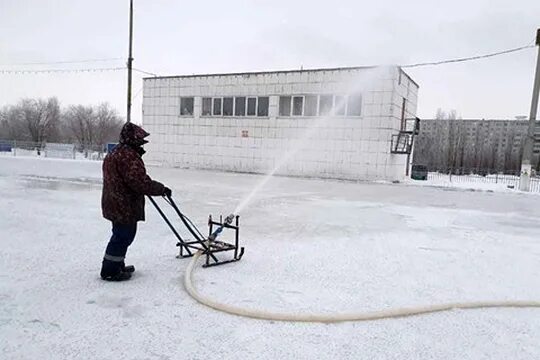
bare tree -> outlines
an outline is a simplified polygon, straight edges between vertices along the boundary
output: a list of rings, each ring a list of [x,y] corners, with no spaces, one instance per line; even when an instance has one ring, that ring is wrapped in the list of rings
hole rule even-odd
[[[444,120],[448,119],[446,112],[444,111],[440,108],[438,108],[436,113],[435,118],[437,120]]]
[[[91,150],[99,152],[103,151],[104,145],[109,142],[117,142],[124,121],[108,103],[102,103],[96,106],[71,105],[67,108],[61,109],[56,98],[52,97],[48,99],[24,99],[15,105],[8,105],[0,108],[0,139],[35,142],[39,151],[43,142],[77,143],[80,150]]]
[[[114,109],[112,109],[108,103],[103,103],[95,107],[79,105],[69,107],[63,116],[66,126],[76,142],[78,143],[80,150],[87,152],[91,149],[93,151],[102,152],[104,145],[108,142],[117,142],[118,138],[123,122]]]
[[[110,142],[114,142],[118,141],[119,135],[124,121],[118,116],[116,111],[107,103],[102,103],[96,107],[95,114],[95,136],[94,136],[96,145],[103,145]]]
[[[442,171],[456,173],[467,173],[486,174],[490,172],[497,172],[514,173],[520,169],[520,157],[523,151],[523,141],[527,130],[520,122],[507,121],[503,123],[499,121],[469,120],[459,120],[456,111],[446,112],[440,109],[436,113],[437,120],[425,122],[423,128],[429,126],[430,130],[425,133],[420,132],[415,149],[415,159],[428,166],[431,171]],[[540,159],[538,166],[540,171]]]
[[[22,125],[22,121],[21,112],[19,108],[15,106],[6,106],[0,110],[0,138],[12,140],[29,140],[27,136],[26,132]]]
[[[60,107],[58,101],[55,97],[53,97],[46,100],[41,99],[37,100],[33,99],[22,99],[19,105],[21,113],[23,126],[26,127],[30,138],[33,142],[40,144],[48,140],[48,137],[54,133],[59,125],[60,119]]]
[[[449,167],[449,171],[453,173],[457,173],[462,166],[462,154],[464,150],[463,127],[462,122],[458,120],[452,119],[448,119],[448,141],[449,145],[447,149],[447,155]]]
[[[92,125],[94,116],[94,112],[91,106],[76,105],[72,105],[65,112],[63,117],[67,128],[69,129],[71,134],[79,145],[80,149],[83,149],[91,145],[92,134],[94,130]]]
[[[447,120],[447,134],[444,148],[445,156],[446,170],[455,173],[456,169],[461,168],[460,162],[462,159],[460,152],[464,152],[463,124],[457,120],[458,116],[456,111],[452,110],[447,113],[438,108],[436,116],[440,117],[440,120]]]

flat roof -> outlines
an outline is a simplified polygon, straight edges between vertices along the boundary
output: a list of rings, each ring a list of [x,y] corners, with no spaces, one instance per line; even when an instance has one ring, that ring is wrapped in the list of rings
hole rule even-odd
[[[183,78],[206,77],[229,76],[261,75],[294,73],[305,72],[341,71],[360,70],[369,69],[373,69],[379,66],[353,66],[351,67],[342,67],[326,68],[304,69],[287,70],[265,71],[242,72],[220,73],[201,74],[183,75],[157,76],[148,77],[144,77],[143,80],[160,79]],[[418,87],[420,86],[400,67],[396,65],[409,79],[412,82]]]

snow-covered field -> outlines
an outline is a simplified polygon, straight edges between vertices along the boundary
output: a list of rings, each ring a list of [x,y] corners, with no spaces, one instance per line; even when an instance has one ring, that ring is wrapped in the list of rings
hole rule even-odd
[[[182,276],[189,260],[176,260],[175,238],[149,203],[146,222],[140,225],[138,235],[127,256],[138,270],[131,282],[105,283],[97,276],[111,226],[100,215],[100,162],[2,157],[0,163],[0,359],[486,359],[540,359],[540,309],[497,309],[444,312],[425,316],[359,323],[319,324],[258,321],[224,314],[195,303],[182,288]],[[241,239],[247,248],[243,261],[214,268],[196,270],[195,283],[202,293],[227,303],[270,310],[324,313],[382,309],[460,301],[491,300],[540,300],[540,203],[537,196],[518,193],[473,192],[429,187],[274,178],[241,213]],[[187,214],[203,228],[208,215],[231,212],[262,176],[152,168],[149,174],[172,187],[175,197]]]

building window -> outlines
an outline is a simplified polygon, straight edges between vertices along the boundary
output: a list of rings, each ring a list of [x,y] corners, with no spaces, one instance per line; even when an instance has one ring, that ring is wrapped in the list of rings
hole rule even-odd
[[[340,116],[344,116],[346,112],[347,101],[345,96],[337,95],[334,98],[334,114]]]
[[[282,116],[290,116],[291,112],[291,96],[280,96],[279,101],[279,115]]]
[[[269,97],[259,97],[258,99],[257,116],[264,117],[268,116],[269,102]]]
[[[316,116],[317,114],[317,101],[318,99],[316,95],[307,95],[309,96],[305,96],[304,115],[307,116]]]
[[[213,101],[213,113],[211,113],[215,116],[219,116],[222,115],[222,98],[214,98]]]
[[[231,97],[227,97],[223,98],[223,115],[226,116],[232,116],[233,114],[233,98]]]
[[[212,99],[210,98],[203,98],[202,101],[202,116],[210,116],[212,113]]]
[[[246,98],[244,97],[236,97],[235,100],[235,116],[245,116],[246,112]]]
[[[194,103],[194,98],[192,97],[181,97],[180,102],[180,115],[187,116],[191,116],[193,115]]]
[[[250,116],[256,116],[256,112],[257,106],[256,107],[257,99],[256,97],[249,97],[247,103],[247,115]]]
[[[292,115],[295,116],[302,116],[303,114],[304,97],[302,96],[294,96],[293,99],[293,108]]]
[[[362,96],[358,94],[356,95],[350,95],[348,99],[347,114],[349,116],[359,116],[361,115],[362,103]]]
[[[252,116],[267,117],[269,113],[269,97],[217,97],[211,98],[202,98],[202,116],[247,116],[245,115]]]
[[[331,95],[320,95],[319,104],[319,115],[322,116],[326,116],[330,115],[332,111],[333,101],[333,96]]]

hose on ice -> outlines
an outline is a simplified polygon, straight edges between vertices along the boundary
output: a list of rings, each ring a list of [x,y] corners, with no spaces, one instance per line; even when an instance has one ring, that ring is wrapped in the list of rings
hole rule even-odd
[[[288,313],[275,312],[253,309],[248,309],[219,302],[201,295],[194,286],[192,280],[192,275],[194,267],[202,252],[198,251],[193,257],[186,269],[184,276],[184,286],[189,295],[198,302],[204,305],[219,311],[239,316],[267,320],[297,322],[312,322],[329,323],[338,322],[378,320],[382,319],[406,317],[458,309],[502,308],[540,308],[540,301],[488,301],[453,303],[449,303],[417,307],[400,308],[376,311],[343,313],[332,314]]]

